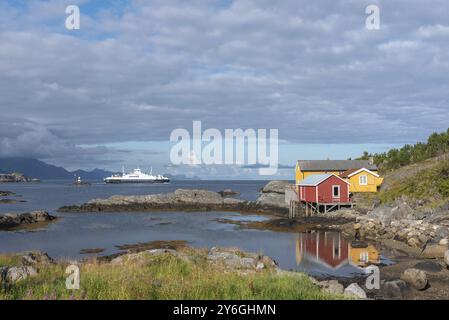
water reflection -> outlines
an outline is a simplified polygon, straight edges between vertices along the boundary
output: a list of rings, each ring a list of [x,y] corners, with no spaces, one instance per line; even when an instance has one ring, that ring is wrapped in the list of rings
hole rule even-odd
[[[379,252],[375,247],[364,242],[358,241],[350,242],[344,239],[340,232],[325,232],[318,231],[311,233],[303,233],[298,235],[296,242],[296,263],[299,269],[311,274],[320,275],[345,276],[354,276],[352,275],[363,273],[363,268],[369,265],[380,263],[380,256]]]

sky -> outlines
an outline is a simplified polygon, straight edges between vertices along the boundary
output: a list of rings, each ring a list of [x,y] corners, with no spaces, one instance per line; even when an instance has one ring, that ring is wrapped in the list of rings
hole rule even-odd
[[[164,173],[195,175],[204,178],[260,179],[255,167],[234,165],[173,165],[169,156],[173,143],[168,139],[173,129],[184,128],[192,133],[192,121],[201,121],[203,129],[277,129],[279,137],[279,162],[283,165],[277,176],[293,177],[292,168],[296,159],[345,159],[358,156],[364,151],[381,152],[393,147],[425,140],[431,132],[447,130],[449,120],[449,11],[445,0],[368,0],[314,0],[111,0],[2,0],[0,7],[0,157],[32,157],[71,169],[102,168],[120,172],[121,166],[151,168]],[[81,29],[66,30],[67,5],[78,5],[81,13]],[[380,8],[380,30],[366,29],[366,7],[373,4]]]

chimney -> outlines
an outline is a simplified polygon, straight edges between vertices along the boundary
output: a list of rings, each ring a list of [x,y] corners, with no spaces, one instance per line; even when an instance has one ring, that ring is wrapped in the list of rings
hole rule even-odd
[[[369,157],[369,164],[372,165],[374,164],[374,159],[371,155],[371,157]]]

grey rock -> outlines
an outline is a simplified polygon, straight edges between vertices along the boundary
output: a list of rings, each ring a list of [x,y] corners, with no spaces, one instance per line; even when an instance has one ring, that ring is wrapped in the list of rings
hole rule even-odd
[[[16,228],[22,226],[35,224],[41,222],[53,221],[57,217],[51,216],[47,211],[31,211],[33,212],[19,214],[11,213],[5,214],[2,216],[0,216],[0,229],[9,229]]]
[[[35,268],[30,266],[23,266],[21,267],[11,267],[6,269],[8,270],[4,271],[3,270],[4,277],[4,281],[8,283],[15,283],[26,279],[29,277],[36,276],[37,272]]]
[[[344,295],[351,297],[354,297],[362,299],[366,299],[367,297],[366,292],[356,283],[351,283],[344,291]]]
[[[341,284],[336,280],[328,280],[324,281],[321,281],[316,284],[325,291],[331,294],[336,294],[336,295],[345,293],[344,292],[344,286]]]
[[[46,253],[45,253],[38,251],[32,251],[28,252],[25,252],[22,257],[22,264],[25,266],[34,266],[39,264],[44,265],[46,265],[54,263],[54,260]]]
[[[274,207],[279,207],[288,208],[288,204],[285,201],[285,195],[278,193],[262,193],[262,194],[256,201],[256,202],[259,206]]]
[[[383,287],[383,289],[385,297],[390,298],[404,298],[404,296],[408,293],[409,289],[409,288],[406,282],[402,280],[396,280],[392,281],[388,281],[384,282]]]
[[[427,245],[422,254],[422,257],[430,259],[434,259],[443,258],[445,253],[448,249],[448,247],[444,245],[434,244],[430,245]]]
[[[285,193],[285,189],[291,184],[287,181],[279,180],[273,180],[275,181],[271,181],[264,186],[261,191],[263,192],[261,193],[276,193],[284,195]]]
[[[403,280],[409,284],[413,287],[418,290],[423,290],[427,288],[428,282],[427,276],[425,272],[421,270],[411,268],[406,270],[405,270],[401,278]]]

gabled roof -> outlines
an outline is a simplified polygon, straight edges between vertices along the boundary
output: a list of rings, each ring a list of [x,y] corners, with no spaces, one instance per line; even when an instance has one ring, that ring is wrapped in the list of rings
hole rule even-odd
[[[348,184],[350,184],[348,181],[344,180],[336,175],[334,174],[314,174],[309,176],[305,179],[303,180],[298,184],[301,186],[316,186],[320,184],[329,178],[333,176],[337,177],[339,179]]]
[[[297,163],[302,171],[344,171],[355,168],[366,168],[370,170],[378,170],[376,165],[370,160],[298,160]]]
[[[346,171],[341,174],[340,175],[341,178],[349,178],[361,172],[366,172],[371,174],[377,177],[379,177],[380,176],[376,173],[369,170],[365,168],[361,168],[357,169],[351,169]]]

